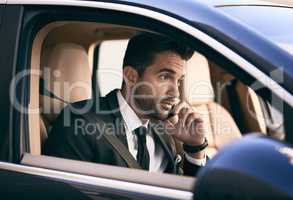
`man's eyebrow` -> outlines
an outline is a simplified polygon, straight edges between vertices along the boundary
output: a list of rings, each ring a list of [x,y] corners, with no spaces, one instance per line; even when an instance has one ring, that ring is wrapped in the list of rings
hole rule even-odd
[[[158,74],[163,72],[167,72],[172,74],[176,74],[176,72],[174,70],[170,69],[169,69],[163,68],[165,69],[161,69],[157,72]],[[181,80],[185,78],[185,75],[182,75],[180,79],[181,79]]]
[[[174,74],[176,73],[174,70],[170,69],[169,69],[163,68],[165,69],[161,69],[156,73],[167,72]]]

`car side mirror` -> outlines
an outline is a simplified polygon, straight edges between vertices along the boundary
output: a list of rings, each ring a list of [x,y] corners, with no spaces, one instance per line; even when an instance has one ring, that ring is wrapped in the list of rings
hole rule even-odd
[[[205,200],[216,199],[214,200],[227,199],[231,200],[252,199],[293,199],[293,150],[292,146],[259,134],[252,134],[234,143],[223,148],[214,158],[210,160],[206,166],[201,169],[197,175],[197,181],[195,187],[194,199]]]

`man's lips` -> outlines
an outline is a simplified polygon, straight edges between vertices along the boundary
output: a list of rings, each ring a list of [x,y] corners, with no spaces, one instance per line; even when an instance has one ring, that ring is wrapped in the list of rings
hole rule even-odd
[[[170,111],[172,109],[172,105],[167,103],[161,103],[161,107],[163,110]]]
[[[174,105],[178,104],[180,101],[180,99],[176,98],[173,98],[169,99],[165,99],[160,102],[164,104],[169,104],[173,106]]]
[[[165,102],[160,102],[165,105],[170,105],[171,106],[175,105],[175,102],[169,102],[163,101]]]
[[[162,101],[161,104],[163,106],[167,108],[167,109],[171,109],[174,105],[176,105],[178,101]]]

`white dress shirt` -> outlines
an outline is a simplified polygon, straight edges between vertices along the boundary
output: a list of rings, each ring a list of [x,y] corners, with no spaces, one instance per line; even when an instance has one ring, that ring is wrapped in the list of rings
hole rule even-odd
[[[124,123],[125,131],[128,145],[128,149],[134,158],[136,159],[137,154],[138,150],[137,140],[137,136],[133,133],[135,129],[145,125],[147,129],[149,121],[147,121],[143,124],[136,114],[126,101],[119,90],[118,90],[117,95],[119,107]],[[167,157],[162,146],[157,143],[151,130],[146,136],[146,144],[149,154],[150,162],[149,167],[149,171],[156,172],[164,172],[167,166],[168,162]],[[185,154],[186,159],[193,164],[201,166],[205,165],[206,158],[202,159],[195,159],[187,154]]]

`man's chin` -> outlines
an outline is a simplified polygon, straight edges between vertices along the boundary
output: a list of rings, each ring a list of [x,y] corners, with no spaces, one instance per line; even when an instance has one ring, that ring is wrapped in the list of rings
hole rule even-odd
[[[157,113],[157,118],[160,120],[166,120],[168,118],[170,111],[168,110],[161,110],[161,111]]]

